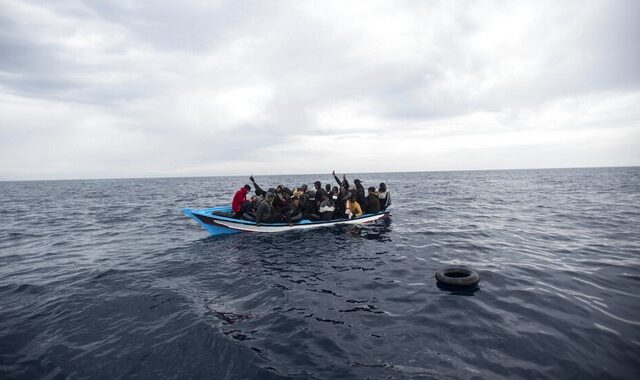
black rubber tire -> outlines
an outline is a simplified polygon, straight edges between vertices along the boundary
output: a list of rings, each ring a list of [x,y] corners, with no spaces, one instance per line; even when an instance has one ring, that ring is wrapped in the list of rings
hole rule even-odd
[[[460,287],[469,287],[474,286],[479,283],[480,278],[477,272],[465,267],[455,266],[450,266],[438,270],[435,275],[436,280],[441,283],[446,285]]]

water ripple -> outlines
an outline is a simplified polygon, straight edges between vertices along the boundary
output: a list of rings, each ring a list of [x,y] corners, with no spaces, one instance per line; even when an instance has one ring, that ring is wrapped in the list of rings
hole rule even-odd
[[[0,378],[6,378],[355,378],[636,378],[640,376],[640,232],[640,170],[636,168],[612,169],[373,174],[359,175],[366,184],[386,181],[393,192],[392,224],[343,227],[272,235],[248,234],[211,238],[180,213],[180,209],[227,202],[245,178],[214,178],[28,182],[0,182]],[[469,265],[481,274],[480,286],[465,291],[435,285],[434,270],[449,264]],[[264,184],[312,182],[316,178],[301,176],[263,177]]]

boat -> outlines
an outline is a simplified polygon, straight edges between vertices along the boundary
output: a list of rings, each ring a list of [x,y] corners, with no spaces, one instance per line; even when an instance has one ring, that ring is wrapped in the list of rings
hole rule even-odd
[[[219,206],[215,207],[195,210],[187,208],[183,209],[183,213],[195,220],[213,236],[245,232],[274,233],[295,230],[302,230],[348,224],[358,224],[374,222],[389,216],[389,211],[383,211],[373,214],[366,214],[356,218],[348,219],[337,219],[325,221],[313,221],[305,219],[293,224],[281,223],[266,223],[258,224],[253,221],[246,220],[233,217],[231,206]]]

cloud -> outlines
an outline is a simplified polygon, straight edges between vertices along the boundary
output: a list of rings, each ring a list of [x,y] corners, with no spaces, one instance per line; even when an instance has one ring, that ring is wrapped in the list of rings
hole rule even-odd
[[[194,1],[186,2],[78,1],[41,2],[3,0],[0,9],[0,179],[74,178],[261,173],[323,172],[335,168],[342,171],[464,169],[639,164],[640,95],[640,27],[633,18],[640,10],[638,2],[500,2],[401,1],[328,2]]]

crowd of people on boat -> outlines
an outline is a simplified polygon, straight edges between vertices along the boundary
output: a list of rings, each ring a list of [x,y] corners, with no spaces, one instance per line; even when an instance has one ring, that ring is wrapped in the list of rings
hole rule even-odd
[[[249,178],[255,190],[255,194],[247,198],[252,189],[251,185],[246,184],[235,193],[232,202],[233,217],[254,221],[258,224],[265,223],[284,223],[293,224],[305,219],[313,221],[325,221],[339,219],[350,219],[359,217],[365,214],[376,214],[386,210],[391,205],[391,195],[385,183],[380,183],[378,188],[370,186],[366,191],[360,179],[355,179],[353,188],[344,174],[341,180],[333,170],[332,174],[338,186],[327,184],[323,187],[321,181],[314,181],[313,189],[309,189],[306,184],[291,189],[282,185],[278,185],[265,191],[256,182],[253,176]]]

